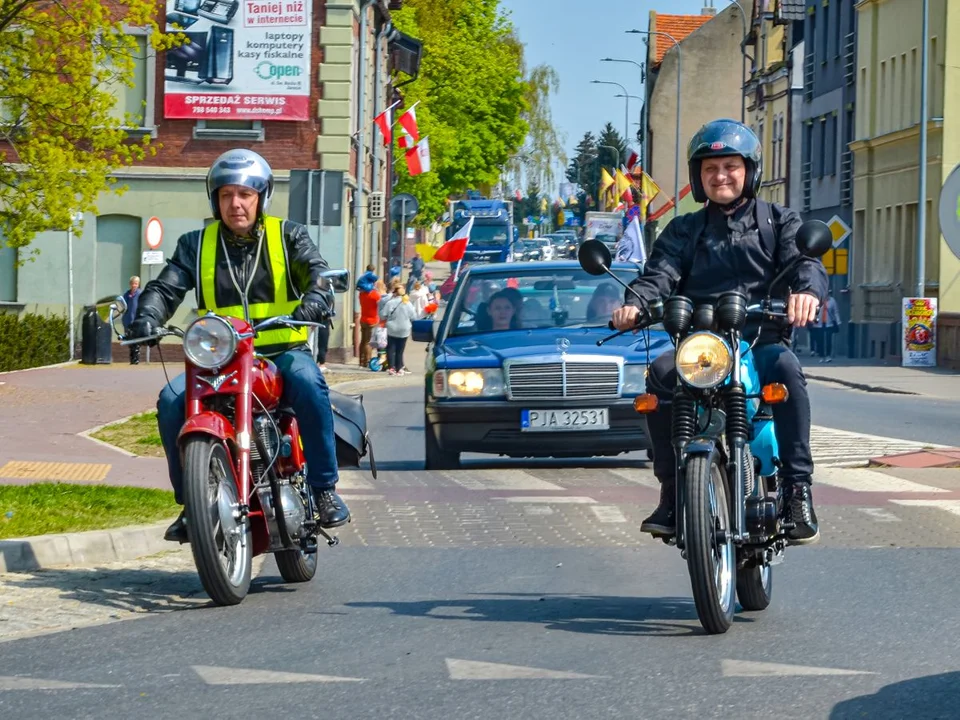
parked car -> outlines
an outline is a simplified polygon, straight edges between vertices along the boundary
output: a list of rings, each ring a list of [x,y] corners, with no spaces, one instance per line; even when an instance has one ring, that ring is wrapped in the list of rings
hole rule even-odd
[[[475,265],[459,282],[442,321],[414,321],[413,339],[429,343],[425,387],[425,452],[427,469],[458,468],[462,452],[488,453],[513,457],[582,457],[620,454],[650,448],[644,417],[633,410],[633,398],[644,393],[647,363],[672,346],[663,329],[651,330],[649,352],[645,334],[626,334],[598,347],[595,342],[611,333],[608,326],[613,310],[622,304],[623,290],[611,278],[590,276],[574,261]],[[627,283],[637,275],[636,265],[614,264],[613,271]]]

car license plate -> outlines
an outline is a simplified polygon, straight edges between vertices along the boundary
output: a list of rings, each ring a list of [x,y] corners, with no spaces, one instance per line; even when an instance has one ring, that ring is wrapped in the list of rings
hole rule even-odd
[[[587,430],[609,430],[609,411],[606,407],[597,409],[521,409],[521,431],[528,432],[574,431]]]

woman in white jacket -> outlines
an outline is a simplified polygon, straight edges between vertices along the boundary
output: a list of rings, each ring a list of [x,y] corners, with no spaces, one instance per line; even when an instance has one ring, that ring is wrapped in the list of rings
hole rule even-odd
[[[420,280],[414,282],[413,288],[410,294],[410,301],[415,311],[417,319],[422,319],[425,315],[424,310],[431,300],[429,292],[427,288]]]
[[[408,372],[405,367],[403,357],[406,343],[412,332],[412,321],[418,317],[409,297],[405,293],[401,280],[394,280],[391,284],[391,294],[384,297],[380,302],[378,310],[381,321],[386,324],[387,334],[387,349],[388,375],[402,375]]]

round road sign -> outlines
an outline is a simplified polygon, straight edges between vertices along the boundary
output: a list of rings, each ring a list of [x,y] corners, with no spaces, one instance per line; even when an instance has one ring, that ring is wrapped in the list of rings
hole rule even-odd
[[[952,170],[942,188],[939,200],[939,214],[940,230],[948,246],[956,257],[960,259],[960,164]]]
[[[162,222],[156,217],[151,217],[148,221],[145,228],[145,241],[148,247],[152,250],[159,248],[162,242],[163,232]]]
[[[408,193],[400,193],[393,196],[391,203],[391,215],[399,219],[401,218],[407,221],[412,220],[417,214],[419,210],[419,203],[416,197]]]

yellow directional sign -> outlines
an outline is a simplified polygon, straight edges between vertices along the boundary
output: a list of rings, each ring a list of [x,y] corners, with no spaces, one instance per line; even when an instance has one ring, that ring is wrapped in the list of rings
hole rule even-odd
[[[848,272],[848,250],[844,248],[830,249],[821,259],[828,275],[846,275]]]
[[[838,216],[834,215],[827,224],[833,236],[833,245],[835,248],[845,240],[853,230]]]

